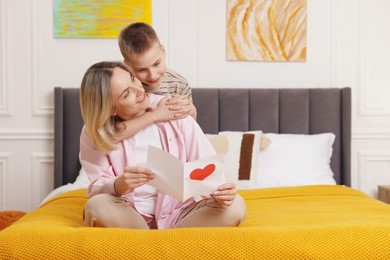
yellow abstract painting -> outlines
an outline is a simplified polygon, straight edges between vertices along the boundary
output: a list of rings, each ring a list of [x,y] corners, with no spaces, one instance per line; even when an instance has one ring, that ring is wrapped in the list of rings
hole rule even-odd
[[[227,0],[227,60],[234,61],[292,61],[301,62],[306,61],[306,34],[307,12],[307,0]]]
[[[117,38],[120,31],[130,23],[139,22],[144,22],[152,25],[152,0],[85,0],[81,1],[73,0],[54,0],[54,38]]]

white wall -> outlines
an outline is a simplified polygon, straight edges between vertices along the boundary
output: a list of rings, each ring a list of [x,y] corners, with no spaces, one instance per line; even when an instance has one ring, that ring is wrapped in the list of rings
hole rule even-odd
[[[390,184],[390,106],[388,101],[390,94],[390,48],[390,33],[387,27],[390,23],[390,0],[308,0],[307,61],[303,63],[263,62],[225,62],[225,51],[226,0],[155,0],[153,4],[153,24],[168,52],[168,65],[188,78],[193,88],[212,87],[252,87],[256,88],[331,87],[351,86],[353,95],[352,167],[354,187],[376,198],[377,184]],[[0,210],[21,210],[28,211],[35,208],[39,203],[53,188],[53,90],[55,86],[78,87],[84,72],[92,63],[102,60],[121,60],[116,39],[53,39],[52,0],[0,0]]]

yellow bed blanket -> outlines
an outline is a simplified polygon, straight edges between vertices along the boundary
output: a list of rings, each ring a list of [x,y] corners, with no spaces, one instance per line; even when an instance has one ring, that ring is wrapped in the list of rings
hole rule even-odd
[[[390,206],[371,198],[359,191],[343,186],[304,186],[296,187],[275,188],[240,191],[247,203],[248,216],[244,223],[238,228],[193,228],[149,231],[112,228],[94,228],[82,227],[82,210],[86,201],[85,190],[79,190],[65,193],[52,199],[38,209],[27,214],[12,225],[0,232],[0,259],[390,259]]]

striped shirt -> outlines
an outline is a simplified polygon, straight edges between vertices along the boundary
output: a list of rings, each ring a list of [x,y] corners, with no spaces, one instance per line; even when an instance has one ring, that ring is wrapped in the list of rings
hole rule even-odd
[[[149,92],[162,95],[178,94],[187,97],[192,103],[192,90],[188,83],[188,81],[182,76],[173,70],[167,69],[163,77],[163,81],[162,82],[158,88],[153,90],[150,90],[149,86],[148,86],[144,84],[143,86],[146,91]]]

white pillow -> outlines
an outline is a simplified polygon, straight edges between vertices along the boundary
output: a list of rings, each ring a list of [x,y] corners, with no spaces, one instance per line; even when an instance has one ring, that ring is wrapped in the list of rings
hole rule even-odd
[[[80,189],[85,189],[87,188],[89,184],[89,180],[83,168],[81,168],[79,172],[79,174],[75,181],[76,182],[66,184],[59,187],[50,192],[42,201],[39,206],[43,205],[46,202],[52,198],[59,195],[64,193],[67,192]]]
[[[324,184],[335,185],[334,175],[330,166],[330,162],[333,150],[332,146],[335,139],[335,135],[331,133],[327,133],[310,135],[288,134],[281,134],[265,133],[271,141],[271,145],[265,150],[260,152],[257,161],[258,165],[257,167],[256,186],[260,188],[290,186],[317,185]]]
[[[84,169],[83,168],[82,166],[79,172],[79,174],[75,181],[72,183],[77,186],[86,187],[84,188],[88,187],[88,186],[90,182]]]
[[[257,161],[260,150],[262,135],[262,131],[250,131],[246,132],[230,131],[219,132],[219,135],[207,135],[214,148],[224,163],[225,177],[226,181],[235,183],[237,189],[252,189],[256,188],[256,183]]]

